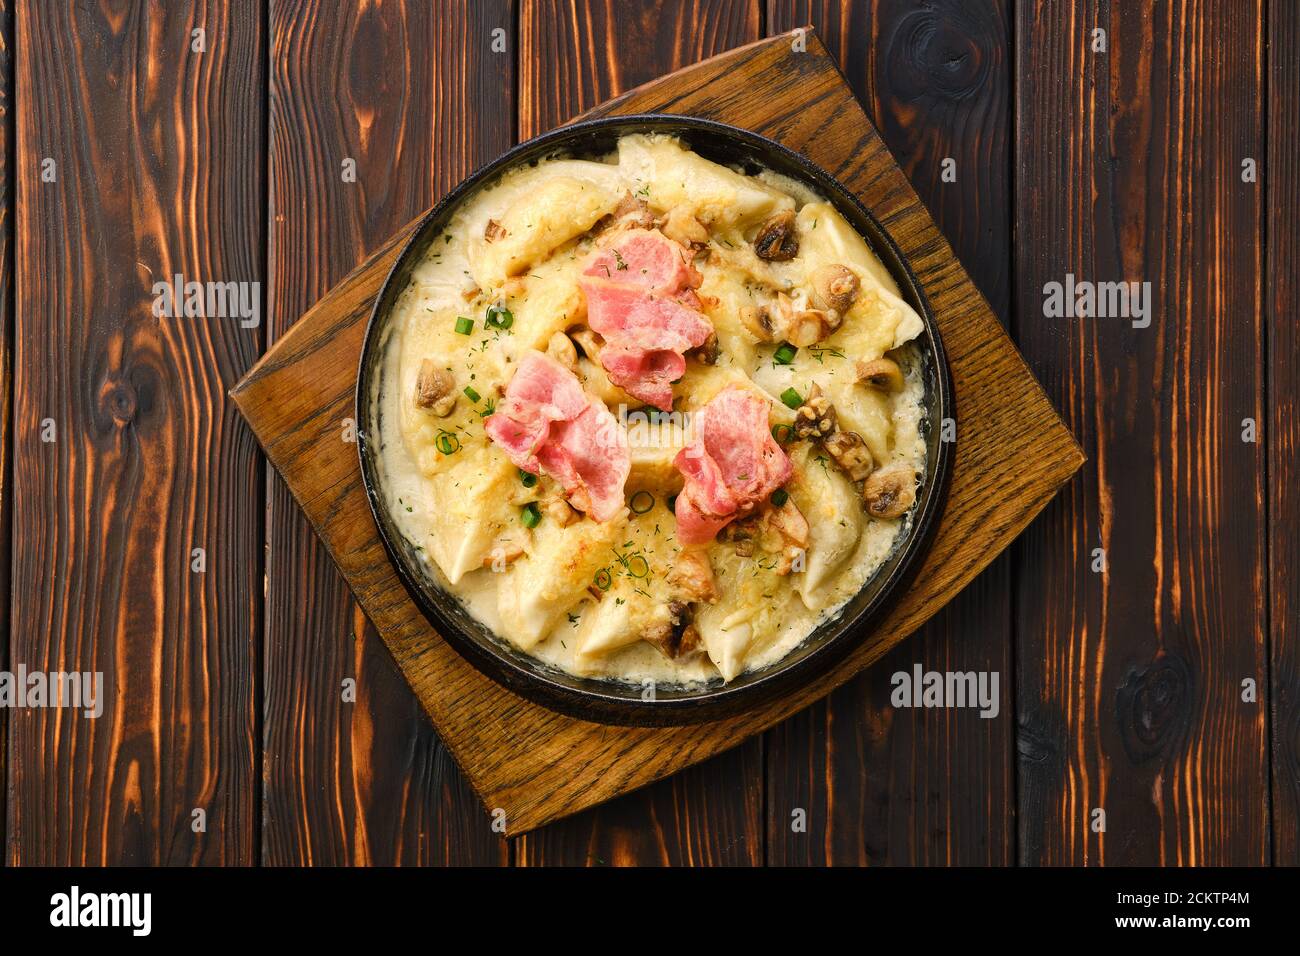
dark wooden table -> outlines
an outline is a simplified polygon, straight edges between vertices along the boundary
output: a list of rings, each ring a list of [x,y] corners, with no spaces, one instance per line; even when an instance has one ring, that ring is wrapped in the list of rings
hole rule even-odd
[[[449,863],[1300,864],[1300,83],[1300,4],[1287,0],[1146,3],[1111,0],[656,0],[529,0],[46,2],[3,0],[0,302],[3,306],[3,521],[9,626],[4,668],[104,671],[108,704],[97,721],[56,709],[0,709],[0,797],[8,863]],[[809,22],[815,25],[910,178],[1091,459],[1020,541],[916,637],[824,702],[720,758],[618,801],[519,838],[495,833],[290,497],[238,419],[225,393],[265,348],[354,264],[478,164],[618,92],[713,53]],[[200,281],[261,282],[264,322],[154,318],[152,282],[178,273]],[[1000,673],[1002,711],[893,709],[889,676],[918,662],[928,669]],[[1156,307],[1147,329],[1122,319],[1047,319],[1042,286],[1066,279],[1150,281]]]

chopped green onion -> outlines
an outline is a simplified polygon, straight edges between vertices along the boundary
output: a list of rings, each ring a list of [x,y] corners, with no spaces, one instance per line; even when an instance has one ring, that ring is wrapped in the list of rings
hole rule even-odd
[[[609,590],[612,585],[612,576],[608,570],[603,568],[596,572],[594,579],[594,584],[603,591]]]
[[[778,488],[771,494],[771,501],[774,506],[782,508],[789,498],[788,492],[783,488]]]
[[[467,336],[472,333],[474,325],[473,321],[467,317],[463,316],[458,316],[455,323],[455,329],[456,333]]]
[[[524,487],[530,488],[536,485],[537,481],[537,476],[522,469],[518,469],[520,480]]]
[[[460,442],[455,434],[444,431],[439,433],[435,441],[435,445],[438,451],[445,455],[451,455],[460,449]]]
[[[485,318],[485,326],[503,329],[509,329],[513,323],[513,313],[503,305],[493,304],[487,307]]]
[[[646,491],[642,490],[635,493],[630,500],[630,507],[633,512],[639,515],[649,512],[653,507],[656,500],[654,496]]]
[[[536,502],[529,502],[523,509],[521,515],[522,523],[528,528],[534,528],[540,523],[541,515],[538,509]]]
[[[803,402],[802,398],[794,388],[790,387],[781,393],[780,397],[783,404],[792,409],[797,409]]]
[[[471,386],[467,386],[463,389],[463,393],[473,402],[477,403],[481,397],[479,393]]]
[[[627,559],[626,566],[628,572],[632,577],[639,578],[645,578],[649,572],[649,567],[648,563],[644,557],[640,555],[633,555]]]
[[[773,438],[780,444],[784,444],[792,440],[795,431],[791,425],[784,423],[779,423],[772,426],[771,431]]]
[[[789,365],[793,361],[798,349],[787,342],[783,342],[776,350],[773,357],[775,362],[780,365]]]

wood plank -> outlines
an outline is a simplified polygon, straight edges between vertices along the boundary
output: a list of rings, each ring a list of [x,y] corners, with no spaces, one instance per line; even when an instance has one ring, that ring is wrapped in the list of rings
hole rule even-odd
[[[231,393],[368,614],[485,805],[505,810],[512,836],[638,788],[724,751],[815,702],[874,662],[928,619],[978,574],[1018,535],[1083,461],[1078,447],[882,143],[815,35],[806,36],[806,51],[794,56],[789,34],[735,50],[626,93],[584,116],[668,110],[745,124],[807,154],[860,196],[895,239],[933,305],[948,351],[959,432],[944,513],[910,588],[837,664],[796,691],[730,719],[680,728],[613,728],[570,719],[517,698],[476,671],[434,632],[405,593],[379,543],[354,456],[337,454],[337,422],[350,411],[356,384],[356,361],[371,303],[404,240],[399,233],[293,326]]]
[[[666,73],[760,38],[761,0],[643,0],[635,5],[613,0],[531,0],[520,9],[520,139],[530,138],[637,86],[651,82]]]
[[[1020,859],[1025,864],[1260,864],[1268,861],[1264,521],[1264,445],[1242,442],[1243,418],[1262,422],[1262,189],[1242,180],[1242,159],[1263,156],[1262,3],[1134,5],[1091,2],[1017,4],[1017,336],[1024,353],[1090,457],[1084,472],[1016,545]],[[1044,315],[1044,284],[1068,279],[1151,282],[1151,326],[1137,329],[1128,318],[1060,319]],[[1260,701],[1242,702],[1242,680],[1257,681]],[[1106,30],[1106,52],[1093,52],[1094,28]],[[1106,570],[1092,572],[1095,548],[1106,549]],[[1106,811],[1104,833],[1093,829],[1097,809]]]
[[[415,0],[397,4],[272,0],[269,310],[276,338],[375,247],[478,165],[510,147],[513,135],[514,11],[508,0]],[[275,478],[270,487],[265,664],[264,863],[274,864],[504,863],[508,852],[445,751],[419,705],[282,482]],[[355,445],[343,442],[346,411],[327,423],[335,435],[335,454],[355,460]],[[344,702],[342,685],[355,680],[355,702]],[[503,29],[504,51],[491,50],[495,29]],[[346,161],[355,164],[355,181],[345,181]]]
[[[15,23],[17,105],[13,492],[24,505],[14,513],[10,664],[35,670],[103,672],[104,710],[96,720],[69,709],[16,709],[10,719],[8,859],[13,864],[246,864],[254,861],[256,840],[254,669],[261,590],[261,460],[225,393],[259,354],[263,331],[227,317],[156,318],[153,283],[180,273],[187,281],[257,283],[262,279],[264,44],[261,20],[226,2],[199,0],[162,6],[19,5]],[[206,571],[193,572],[191,548],[206,549]],[[194,832],[195,809],[205,811],[206,832]],[[204,50],[195,52],[193,30],[204,30]],[[47,420],[57,441],[41,441]]]
[[[1266,319],[1270,368],[1268,407],[1271,415],[1265,433],[1270,455],[1269,486],[1270,569],[1273,780],[1272,792],[1273,862],[1278,865],[1300,866],[1300,730],[1300,431],[1300,243],[1300,129],[1295,122],[1300,95],[1300,5],[1273,0],[1268,7],[1268,157],[1262,175],[1267,203]]]
[[[545,132],[606,99],[663,74],[760,37],[758,0],[659,0],[634,7],[611,0],[596,0],[579,6],[555,0],[527,4],[521,9],[520,34],[521,88],[519,110],[522,137]],[[761,738],[756,737],[723,756],[613,802],[526,835],[516,841],[515,860],[522,865],[760,864],[764,858],[761,810],[763,757]]]
[[[914,636],[869,670],[821,702],[767,733],[768,860],[776,864],[1006,865],[1014,860],[1014,769],[1009,559],[998,559]],[[893,0],[865,4],[844,0],[769,0],[768,30],[775,33],[813,24],[911,183],[1003,325],[1009,316],[1010,174],[1010,21],[1005,0],[975,5],[955,0],[923,5]],[[892,707],[890,675],[918,664],[926,670],[999,673],[1002,703],[997,718],[982,719],[974,710],[929,711]],[[943,163],[954,159],[956,182],[943,182]],[[804,830],[791,827],[796,810],[805,810]]]
[[[13,246],[13,193],[10,183],[12,172],[10,166],[13,145],[12,80],[12,56],[13,16],[9,0],[0,0],[0,620],[8,624],[10,603],[10,537],[12,510],[11,485],[12,437],[10,427],[12,411]],[[7,782],[8,708],[0,709],[0,784]],[[7,828],[6,796],[7,786],[0,785],[0,845],[4,845]],[[0,670],[9,670],[9,628],[5,627],[0,640]],[[5,854],[0,853],[0,866],[5,865]]]

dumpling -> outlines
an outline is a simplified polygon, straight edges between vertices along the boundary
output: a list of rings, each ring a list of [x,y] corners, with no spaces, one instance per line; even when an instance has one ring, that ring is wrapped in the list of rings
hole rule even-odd
[[[738,555],[733,547],[715,543],[709,550],[719,595],[717,604],[699,604],[694,622],[710,658],[727,682],[744,671],[747,661],[759,655],[784,633],[795,600],[789,575],[776,574],[777,558],[759,552],[749,558]]]
[[[794,477],[786,486],[792,501],[809,523],[810,539],[805,556],[803,572],[792,575],[794,586],[810,611],[819,609],[829,604],[829,587],[854,555],[863,529],[864,519],[860,499],[855,487],[835,464],[819,458],[811,447],[805,444],[791,453],[796,467]]]
[[[413,512],[419,511],[428,528],[427,539],[413,542],[425,550],[452,585],[458,583],[465,574],[480,568],[490,561],[493,549],[502,538],[519,528],[519,509],[509,503],[509,488],[516,480],[516,469],[494,449],[484,449],[482,453],[467,452],[448,456],[449,466],[435,481],[426,482],[423,495],[402,503]]]
[[[839,264],[849,267],[858,275],[861,285],[858,299],[846,315],[842,331],[834,336],[854,358],[871,360],[915,338],[924,330],[921,318],[901,297],[896,283],[865,241],[828,202],[808,203],[798,211],[796,226],[799,243],[798,261],[804,268],[804,285],[809,287],[811,274],[822,265]]]
[[[555,249],[589,230],[600,218],[613,211],[626,191],[616,167],[601,163],[576,160],[557,160],[509,178],[485,196],[484,202],[476,205],[476,217],[461,227],[472,237],[467,250],[471,276],[480,289],[496,289],[509,278],[523,273],[532,263],[541,261]]]
[[[643,185],[638,193],[657,213],[676,208],[690,211],[702,224],[714,230],[739,228],[765,218],[778,208],[793,208],[793,198],[753,177],[748,177],[699,156],[674,139],[655,135],[628,135],[619,142],[619,165],[623,172]]]
[[[518,561],[502,574],[498,589],[498,607],[505,636],[522,649],[527,650],[546,637],[570,608],[584,597],[597,572],[609,562],[612,549],[622,541],[626,533],[626,518],[617,518],[606,522],[580,520],[566,527],[544,520],[534,529],[532,545],[527,557]]]

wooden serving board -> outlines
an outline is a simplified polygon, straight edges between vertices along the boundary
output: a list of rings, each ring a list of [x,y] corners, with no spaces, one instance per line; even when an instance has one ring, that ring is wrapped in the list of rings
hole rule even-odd
[[[1007,546],[1083,463],[1082,453],[896,164],[820,42],[809,28],[751,44],[691,66],[607,102],[583,117],[649,112],[679,113],[711,118],[762,133],[811,158],[861,198],[896,240],[930,298],[948,353],[959,422],[948,502],[914,582],[871,633],[830,672],[789,697],[722,721],[673,728],[620,728],[567,718],[515,696],[475,670],[433,630],[407,595],[380,542],[363,490],[355,445],[346,442],[363,334],[374,298],[412,225],[404,228],[319,302],[273,346],[232,392],[235,402],[321,537],[433,722],[488,810],[504,809],[507,832],[515,835],[637,788],[721,752],[807,706],[857,674],[926,621]]]

